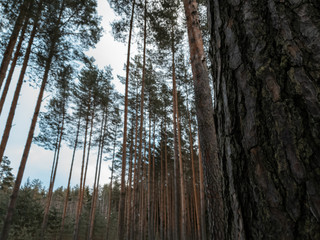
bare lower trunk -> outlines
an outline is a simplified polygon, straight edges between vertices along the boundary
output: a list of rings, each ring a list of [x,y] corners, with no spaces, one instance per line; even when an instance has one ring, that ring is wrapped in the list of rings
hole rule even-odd
[[[207,240],[206,220],[206,208],[205,199],[204,180],[203,171],[201,154],[200,147],[200,143],[199,134],[198,137],[198,143],[199,151],[198,155],[199,159],[198,158],[199,164],[199,181],[200,199],[200,203],[201,221],[201,239],[203,240]]]
[[[45,232],[47,227],[48,217],[52,199],[53,189],[56,175],[59,159],[60,152],[62,139],[64,127],[65,116],[64,111],[65,111],[63,108],[63,114],[61,128],[59,135],[59,139],[57,149],[57,153],[55,157],[55,163],[52,170],[49,188],[48,192],[47,201],[46,207],[44,213],[43,220],[41,228],[41,238],[43,239],[45,235]]]
[[[126,233],[127,239],[130,239],[130,231],[132,224],[131,225],[132,202],[132,190],[131,192],[132,184],[132,176],[133,158],[133,151],[134,139],[133,141],[134,136],[133,131],[134,130],[132,127],[132,137],[130,148],[130,155],[129,164],[129,168],[128,183],[129,181],[128,188],[127,207],[127,218],[126,222],[127,226]],[[133,127],[133,124],[132,125]]]
[[[77,237],[80,217],[80,204],[82,192],[83,180],[84,172],[85,160],[87,144],[87,136],[89,121],[90,103],[88,105],[86,120],[85,130],[84,139],[84,143],[82,161],[81,168],[80,181],[79,192],[77,208],[76,213],[75,223],[73,237],[74,240],[77,240],[78,236]]]
[[[109,240],[109,233],[110,223],[111,209],[112,193],[113,181],[114,165],[115,149],[115,145],[114,143],[113,156],[111,171],[111,175],[110,182],[109,192],[108,209],[107,221],[106,236],[106,240]]]
[[[187,106],[188,115],[189,131],[190,150],[190,154],[192,167],[192,172],[193,188],[193,192],[195,208],[195,212],[196,216],[195,220],[196,224],[195,224],[197,231],[197,238],[200,240],[201,238],[200,219],[200,212],[198,200],[198,193],[197,189],[196,180],[195,165],[194,161],[193,142],[192,133],[190,116],[189,111]]]
[[[81,219],[83,201],[86,181],[87,172],[90,156],[90,152],[92,140],[93,128],[93,124],[95,112],[95,106],[93,106],[92,115],[91,113],[90,130],[89,139],[87,153],[86,161],[85,165],[84,174],[83,178],[82,185],[80,183],[80,189],[78,203],[77,213],[74,231],[74,240],[78,240],[79,236],[79,233],[80,217]],[[84,152],[84,157],[85,155],[85,150]]]
[[[67,210],[69,194],[70,190],[70,185],[73,168],[73,167],[75,156],[76,151],[78,143],[78,139],[80,130],[81,117],[79,116],[78,124],[77,129],[76,137],[73,152],[70,169],[68,180],[67,189],[65,198],[63,211],[61,223],[60,234],[59,239],[62,240],[62,239],[64,228],[65,219]]]
[[[103,144],[105,139],[103,137],[105,134],[107,118],[106,115],[106,111],[104,111],[101,123],[99,144],[98,148],[98,152],[96,164],[95,175],[92,198],[91,207],[89,217],[89,222],[88,226],[87,239],[90,240],[92,239],[93,233],[94,222],[96,206],[96,201],[98,193],[99,183],[99,178],[101,167],[101,162],[104,144]]]

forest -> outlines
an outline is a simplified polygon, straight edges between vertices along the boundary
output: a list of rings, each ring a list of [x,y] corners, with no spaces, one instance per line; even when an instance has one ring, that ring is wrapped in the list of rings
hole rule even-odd
[[[91,240],[135,239],[184,240],[304,239],[320,240],[320,5],[318,0],[226,0],[183,0],[0,0],[0,126],[3,130],[0,145],[0,240],[28,239]],[[28,132],[21,159],[11,159],[6,155],[9,137],[17,133],[14,128],[23,87],[27,84],[32,85],[37,91],[33,114],[24,120]],[[87,52],[98,44],[104,34],[111,34],[114,40],[126,45],[126,61],[122,63],[124,76],[115,74],[108,61],[102,69]],[[38,176],[25,176],[25,168],[31,164],[30,151],[35,145],[51,152],[53,159],[42,159],[51,168],[47,185],[40,181]],[[101,17],[98,13],[99,1],[106,1],[116,16],[111,25],[112,32],[105,32]],[[62,186],[55,185],[61,176],[61,164],[68,167],[67,185]],[[66,148],[73,153],[68,159],[63,153]],[[105,49],[105,56],[113,49],[111,45]],[[13,162],[19,162],[19,169],[13,169]],[[9,89],[13,89],[12,100]]]

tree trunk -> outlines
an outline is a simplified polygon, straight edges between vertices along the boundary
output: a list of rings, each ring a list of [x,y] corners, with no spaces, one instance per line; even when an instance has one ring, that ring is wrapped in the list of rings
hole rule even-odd
[[[134,139],[133,141],[134,136],[133,131],[134,131],[133,124],[132,125],[132,129],[131,138],[132,138],[130,146],[130,151],[129,164],[129,168],[128,183],[129,181],[128,188],[127,207],[127,220],[126,218],[127,224],[126,235],[127,239],[130,239],[130,230],[132,225],[131,223],[132,203],[131,205],[132,193],[131,189],[132,187],[132,179],[133,155],[133,151]]]
[[[178,191],[178,182],[177,184],[178,178],[178,156],[177,135],[177,131],[176,114],[175,93],[175,75],[174,71],[175,65],[175,52],[174,33],[174,29],[172,25],[172,37],[171,35],[172,41],[172,71],[173,87],[172,91],[173,95],[172,102],[173,100],[172,106],[173,104],[173,121],[174,141],[174,192],[174,232],[173,230],[174,235],[174,239],[180,239],[179,236],[179,216]]]
[[[230,218],[225,228],[229,238],[247,239],[320,239],[320,177],[319,173],[320,161],[320,124],[320,102],[319,98],[320,88],[320,63],[320,29],[319,22],[320,10],[313,1],[216,1],[209,1],[212,61],[215,72],[213,76],[216,90],[216,107],[217,129],[221,153],[220,158],[224,165],[224,177],[227,194],[224,198]]]
[[[179,156],[179,167],[180,187],[180,191],[181,211],[181,232],[180,239],[187,239],[186,230],[186,208],[185,197],[186,199],[185,192],[184,182],[183,165],[182,159],[181,142],[181,134],[180,123],[179,114],[177,94],[176,85],[175,68],[174,59],[173,62],[173,90],[174,98],[173,96],[175,107],[176,119],[177,129],[178,135],[177,133]]]
[[[148,216],[147,214],[148,224],[148,235],[150,239],[154,239],[153,232],[152,222],[151,211],[151,172],[151,112],[149,109],[149,140],[148,159],[148,181],[147,204],[147,208]],[[150,107],[150,103],[149,101],[149,105]]]
[[[193,142],[191,125],[191,121],[189,112],[188,107],[188,102],[187,104],[187,109],[189,128],[190,154],[191,159],[192,171],[193,188],[193,192],[195,209],[196,218],[195,219],[196,224],[195,224],[197,232],[197,239],[201,239],[200,219],[200,212],[198,200],[198,193],[196,185],[196,180],[195,165],[194,161]]]
[[[36,32],[37,32],[38,22],[41,13],[42,7],[42,2],[40,2],[38,8],[37,16],[34,22],[33,28],[31,33],[26,51],[22,67],[20,73],[19,77],[14,94],[14,95],[10,108],[3,135],[1,140],[0,149],[0,163],[1,163],[7,143],[9,137],[16,108],[20,94],[21,89],[23,82],[24,76],[27,68],[32,46]]]
[[[10,69],[3,89],[0,101],[0,116],[2,112],[2,111],[5,101],[8,91],[12,78],[14,70],[16,66],[17,61],[20,55],[20,52],[22,44],[24,40],[25,34],[29,21],[29,16],[27,16],[24,22],[23,28],[22,28],[20,36],[15,52],[14,57],[12,61]]]
[[[136,194],[140,194],[140,200],[142,199],[141,197],[143,192],[143,188],[138,187],[141,185],[142,187],[142,181],[140,184],[140,180],[142,180],[142,176],[143,175],[142,168],[143,161],[142,160],[142,154],[143,136],[142,136],[144,125],[144,96],[145,80],[146,50],[146,39],[147,35],[146,30],[146,16],[147,10],[146,4],[147,4],[146,0],[145,0],[144,9],[144,32],[143,59],[142,74],[141,89],[140,108],[140,112],[139,145],[138,156],[137,171],[137,175],[138,183],[136,187]],[[142,234],[141,229],[143,218],[140,214],[136,214],[135,217],[135,222],[138,223],[138,228],[136,228],[137,232],[136,231],[135,235],[138,239],[142,236],[139,234]],[[139,212],[142,208],[141,204],[139,204],[139,201],[136,201],[135,206],[136,210]]]
[[[84,175],[81,174],[82,177],[83,176],[82,186],[80,183],[80,189],[78,203],[77,213],[74,231],[74,240],[78,240],[79,236],[79,232],[80,218],[81,217],[83,201],[86,181],[87,172],[90,156],[90,152],[92,140],[93,129],[93,125],[95,113],[95,104],[92,105],[94,105],[92,111],[90,123],[90,127],[89,140],[88,145],[87,154],[84,172]],[[84,152],[83,157],[85,157],[85,149]],[[84,149],[86,148],[86,144],[85,143]],[[89,108],[89,113],[90,111],[90,106]]]
[[[78,143],[78,139],[80,130],[81,117],[79,115],[79,119],[78,121],[76,137],[73,152],[70,169],[68,180],[67,189],[64,204],[63,213],[61,223],[60,234],[59,239],[62,240],[62,239],[64,228],[65,219],[67,210],[69,194],[70,190],[70,185],[73,168],[73,167],[75,156],[76,151]],[[80,113],[78,114],[81,114],[81,110]]]
[[[114,142],[113,154],[111,170],[111,174],[110,183],[109,193],[108,208],[107,222],[106,235],[106,240],[110,239],[109,238],[110,219],[111,215],[111,209],[112,193],[112,189],[114,168],[115,151],[116,147],[116,138]]]
[[[40,109],[45,88],[47,81],[53,55],[53,49],[51,49],[45,69],[45,70],[37,101],[29,131],[25,147],[23,153],[15,183],[13,189],[5,220],[2,233],[1,240],[7,240],[14,210],[20,187],[28,156],[30,150],[36,124]]]
[[[62,118],[61,129],[59,133],[59,139],[57,149],[57,153],[55,157],[54,165],[53,166],[51,175],[50,179],[50,183],[48,192],[47,197],[47,202],[44,213],[43,220],[41,228],[41,239],[43,239],[45,235],[45,231],[46,231],[49,213],[51,203],[52,199],[53,189],[56,175],[59,159],[60,152],[62,139],[64,127],[65,117],[65,110],[63,107],[63,114]]]
[[[99,182],[98,184],[99,175],[101,167],[101,156],[103,152],[104,142],[104,138],[106,127],[107,118],[106,116],[106,112],[104,109],[103,113],[102,122],[101,120],[100,136],[98,146],[98,153],[96,162],[95,177],[94,181],[92,199],[90,212],[89,217],[89,221],[87,235],[87,239],[90,240],[92,239],[93,233],[94,222],[95,214],[96,203],[96,199],[98,192]]]
[[[205,198],[204,181],[203,170],[201,154],[200,148],[200,144],[199,133],[198,134],[198,145],[199,151],[198,155],[199,171],[199,185],[200,199],[201,225],[201,239],[203,240],[207,240],[206,220],[206,209]]]
[[[83,151],[81,168],[80,181],[79,192],[77,208],[76,213],[75,223],[73,235],[73,239],[76,240],[77,240],[78,236],[78,231],[80,216],[80,211],[81,203],[80,205],[81,199],[83,182],[84,172],[85,160],[87,144],[87,135],[89,122],[90,104],[91,104],[89,101],[87,109],[86,123],[85,125],[84,144]],[[89,94],[89,99],[91,98],[91,94]]]
[[[14,48],[21,28],[23,24],[23,22],[27,14],[28,9],[32,2],[28,0],[24,0],[22,4],[21,5],[19,14],[17,18],[12,32],[7,46],[5,51],[3,57],[0,68],[0,89],[1,89],[3,81],[6,75],[7,69],[9,65]],[[35,24],[36,26],[37,24],[36,22],[39,20],[35,20]]]
[[[122,162],[121,183],[120,198],[119,205],[118,234],[119,240],[124,240],[125,238],[125,222],[124,218],[125,212],[124,214],[125,208],[125,184],[126,162],[126,152],[127,130],[127,126],[128,104],[128,93],[129,77],[130,55],[131,42],[134,14],[135,0],[133,0],[132,5],[132,10],[130,24],[129,36],[128,43],[127,59],[126,70],[126,77],[125,96],[124,117],[123,143]]]
[[[207,67],[205,57],[197,7],[197,2],[194,0],[184,0],[185,16],[186,14],[189,42],[191,63],[193,75],[197,115],[200,135],[201,150],[202,154],[205,179],[206,192],[206,196],[208,200],[208,215],[210,239],[214,238],[217,239],[222,240],[226,239],[225,226],[228,226],[225,211],[223,191],[224,191],[224,186],[222,170],[222,164],[218,157],[218,146],[214,119],[213,116],[213,107]]]

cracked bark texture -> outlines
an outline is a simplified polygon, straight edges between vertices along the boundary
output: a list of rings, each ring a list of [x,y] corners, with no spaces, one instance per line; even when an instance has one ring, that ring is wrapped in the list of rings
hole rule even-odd
[[[320,6],[317,0],[304,1],[300,0],[254,0],[250,1],[234,0],[208,0],[209,28],[211,32],[211,53],[215,91],[215,115],[221,160],[223,165],[225,188],[225,201],[228,223],[225,230],[227,239],[320,239],[320,84]]]

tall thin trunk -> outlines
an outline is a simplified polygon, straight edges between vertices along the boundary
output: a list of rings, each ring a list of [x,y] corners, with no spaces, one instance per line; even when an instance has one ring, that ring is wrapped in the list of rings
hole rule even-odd
[[[164,239],[164,197],[163,193],[164,189],[164,178],[163,174],[164,172],[164,168],[163,159],[164,161],[163,154],[163,141],[162,137],[163,127],[163,120],[161,124],[161,130],[160,128],[161,134],[160,153],[160,211],[159,209],[160,215],[160,238],[161,240]]]
[[[20,31],[27,13],[28,8],[31,4],[32,2],[28,0],[24,0],[20,8],[20,11],[11,34],[8,44],[4,53],[0,68],[0,89],[1,89],[3,81],[6,75],[7,69],[9,65],[12,54],[13,51]],[[36,23],[39,20],[35,20]]]
[[[80,219],[82,212],[82,208],[84,195],[87,172],[90,156],[91,145],[92,141],[93,128],[93,124],[95,113],[95,106],[93,106],[92,115],[91,113],[90,128],[89,139],[87,153],[86,161],[85,165],[84,174],[83,178],[82,185],[80,183],[80,195],[78,201],[78,206],[76,219],[74,231],[74,240],[78,240],[79,236],[79,231]]]
[[[157,223],[156,222],[156,195],[155,197],[156,192],[156,188],[155,175],[156,175],[155,170],[155,141],[156,137],[155,132],[155,121],[154,119],[153,134],[153,144],[152,161],[152,178],[151,187],[152,191],[151,204],[152,212],[151,210],[152,225],[154,230],[153,235],[155,238],[156,234],[155,228]]]
[[[54,44],[52,45],[48,60],[46,65],[44,74],[37,101],[33,116],[28,135],[27,140],[21,160],[20,165],[14,186],[6,217],[3,228],[1,240],[7,240],[12,219],[13,214],[21,183],[23,175],[31,145],[32,141],[37,120],[39,113],[44,92],[47,81],[53,55]]]
[[[48,192],[47,201],[47,202],[44,213],[43,220],[41,228],[41,236],[42,240],[44,238],[48,220],[48,216],[52,198],[54,184],[56,176],[57,169],[58,165],[60,152],[62,139],[64,127],[65,117],[65,110],[63,106],[63,113],[61,127],[59,137],[58,145],[57,149],[57,153],[54,166],[53,171],[51,175],[50,183]]]
[[[175,226],[174,233],[174,239],[180,239],[179,236],[179,223],[178,194],[178,183],[177,185],[178,177],[178,156],[177,133],[177,128],[176,115],[177,117],[176,110],[177,112],[175,101],[176,96],[175,91],[175,58],[174,33],[174,29],[172,25],[172,37],[171,35],[172,41],[172,50],[172,69],[173,97],[173,115],[174,145],[174,228]]]
[[[64,228],[65,219],[67,210],[69,194],[70,190],[71,177],[72,175],[73,167],[75,156],[76,151],[78,143],[78,139],[80,130],[81,116],[79,115],[78,125],[77,126],[77,130],[74,147],[73,152],[70,169],[69,174],[67,187],[66,194],[65,198],[63,211],[61,223],[60,234],[59,239],[62,240],[62,239]],[[81,110],[80,113],[81,115]]]
[[[14,57],[12,61],[10,69],[3,89],[0,101],[0,116],[2,112],[2,111],[5,101],[8,91],[12,78],[14,70],[16,66],[17,61],[20,55],[20,52],[22,44],[24,40],[25,34],[29,21],[29,16],[27,16],[24,23],[23,27],[21,31],[20,37],[15,51]]]
[[[224,184],[222,174],[223,170],[218,155],[218,146],[215,125],[213,107],[207,67],[205,57],[203,46],[202,35],[200,28],[197,4],[196,0],[183,0],[184,4],[185,14],[187,19],[187,23],[189,42],[191,63],[193,75],[197,114],[199,130],[201,149],[204,164],[205,182],[207,196],[210,200],[208,203],[208,214],[210,238],[221,239],[221,240],[225,239],[227,222],[225,212],[225,207],[223,194]]]
[[[165,138],[165,172],[166,190],[166,199],[167,203],[166,206],[167,224],[167,228],[166,239],[170,240],[171,238],[172,240],[172,223],[171,218],[172,214],[170,208],[171,201],[170,198],[169,180],[168,169],[168,160],[167,141],[167,127],[166,116],[165,119],[165,128],[164,132]]]
[[[198,155],[199,165],[199,175],[200,201],[201,219],[201,234],[202,240],[207,240],[206,219],[206,209],[205,198],[204,181],[203,170],[201,154],[200,146],[200,142],[199,133],[198,134],[198,141],[199,151]]]
[[[105,109],[105,116],[103,117],[100,135],[100,139],[98,153],[96,166],[96,170],[94,184],[93,201],[92,201],[90,217],[89,224],[88,239],[91,240],[93,236],[93,231],[95,215],[97,198],[99,193],[99,184],[101,169],[102,158],[104,145],[105,139],[104,135],[105,136],[107,128],[106,126],[107,124],[108,119],[107,115],[108,113]]]
[[[149,142],[148,159],[148,191],[147,195],[148,199],[147,201],[148,205],[147,207],[148,215],[148,235],[150,239],[154,239],[152,226],[151,207],[151,114],[149,110]]]
[[[130,24],[129,36],[128,43],[127,59],[126,72],[126,77],[125,96],[124,117],[123,143],[122,162],[121,183],[121,188],[119,206],[118,228],[118,234],[119,240],[124,240],[125,238],[125,224],[124,218],[125,212],[125,185],[126,163],[126,153],[127,131],[127,126],[128,104],[128,93],[129,77],[130,55],[131,42],[134,14],[135,0],[133,0],[132,5],[132,10]]]
[[[180,190],[181,210],[181,239],[187,239],[186,232],[186,215],[185,194],[184,182],[183,165],[182,159],[181,142],[181,134],[179,114],[178,103],[176,85],[175,73],[175,69],[174,62],[173,63],[173,78],[174,98],[174,102],[176,110],[174,111],[176,112],[178,139],[179,160],[179,165],[180,185]]]
[[[194,205],[195,203],[196,224],[195,224],[197,231],[197,238],[200,240],[201,238],[200,219],[200,212],[198,200],[198,193],[196,185],[196,180],[195,165],[194,161],[193,142],[191,125],[191,121],[188,106],[188,102],[187,104],[187,111],[189,127],[189,135],[190,149],[190,153],[192,168],[192,173],[193,187]]]
[[[144,122],[144,90],[145,86],[146,58],[146,39],[147,35],[146,30],[146,19],[147,9],[146,4],[147,6],[147,1],[145,0],[144,9],[144,39],[143,52],[143,56],[142,77],[141,87],[140,114],[140,119],[139,140],[139,149],[138,158],[137,171],[138,179],[140,179],[142,172],[141,168],[142,164],[142,153],[143,135],[142,137]],[[140,216],[138,219],[138,214],[136,214],[136,218],[135,220],[136,224],[137,222],[140,224],[138,224],[141,230],[141,228],[142,217],[140,213],[139,215]],[[139,189],[139,185],[142,185],[142,183],[137,185],[136,191],[142,193],[143,189]],[[141,204],[139,207],[139,201],[136,201],[136,210],[138,211],[140,206],[140,211],[141,209]],[[139,232],[140,232],[137,227],[137,231],[135,235],[136,235],[138,239],[140,237]]]
[[[80,181],[79,192],[77,208],[76,213],[75,223],[73,237],[74,240],[77,240],[78,229],[79,225],[78,225],[80,217],[80,204],[82,192],[83,179],[84,175],[85,159],[86,154],[87,142],[87,135],[89,122],[90,104],[92,103],[88,103],[88,106],[86,120],[85,128],[84,141],[83,151],[81,168]],[[91,96],[89,93],[89,100]]]
[[[132,132],[131,134],[132,138],[130,146],[130,151],[129,164],[129,168],[128,183],[129,181],[128,188],[127,207],[127,223],[126,235],[127,239],[130,239],[131,219],[131,211],[132,213],[131,206],[131,202],[132,196],[131,198],[132,192],[131,190],[132,186],[132,175],[133,159],[133,155],[134,135],[133,133],[134,129],[132,126]],[[132,125],[133,127],[133,124]]]
[[[137,102],[136,106],[136,110],[135,129],[135,143],[134,156],[135,162],[134,160],[134,165],[133,170],[134,168],[133,185],[133,194],[132,192],[133,197],[132,201],[134,206],[135,205],[136,197],[137,179],[137,151],[138,133],[138,101],[135,102]],[[131,210],[131,214],[130,225],[131,227],[129,239],[133,239],[135,237],[133,237],[135,226],[135,215],[136,211],[135,211],[134,207],[132,207]]]
[[[36,32],[37,32],[39,18],[42,10],[42,1],[41,1],[38,6],[38,10],[31,34],[29,40],[24,59],[19,78],[16,87],[11,105],[3,135],[1,140],[0,149],[0,163],[1,163],[3,156],[7,143],[9,137],[16,108],[20,94],[21,89],[23,82],[24,76],[27,68],[32,46]]]
[[[93,188],[92,198],[89,216],[88,226],[87,237],[88,240],[92,238],[92,233],[94,220],[93,213],[95,206],[96,189],[98,173],[99,169],[100,157],[100,153],[102,146],[102,133],[104,128],[105,118],[105,112],[103,112],[103,115],[101,123],[99,140],[98,143],[98,152],[96,161],[96,165],[94,181]]]
[[[116,139],[115,137],[113,149],[113,154],[111,170],[110,186],[109,191],[108,209],[107,221],[106,236],[106,240],[110,239],[109,238],[110,219],[111,215],[111,208],[112,194],[113,182],[114,164],[115,155],[116,143]]]

